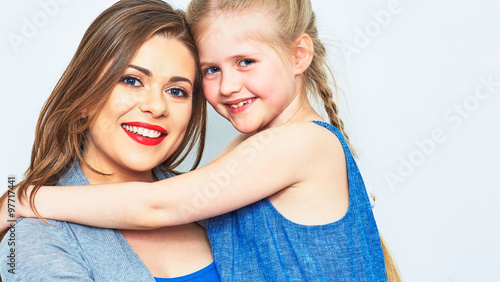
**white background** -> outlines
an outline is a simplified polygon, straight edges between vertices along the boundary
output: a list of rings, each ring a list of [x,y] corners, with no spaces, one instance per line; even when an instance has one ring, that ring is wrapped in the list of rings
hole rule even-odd
[[[339,97],[347,129],[360,157],[358,161],[367,186],[376,191],[377,205],[374,211],[380,231],[388,242],[401,270],[404,281],[500,281],[500,228],[498,223],[500,191],[497,176],[500,172],[500,66],[500,3],[492,0],[464,1],[394,0],[350,1],[312,0],[318,19],[320,34],[329,49],[330,62],[341,90]],[[85,30],[96,16],[115,1],[27,0],[5,2],[0,12],[0,98],[2,126],[0,144],[0,191],[7,189],[7,175],[21,178],[29,163],[35,125],[40,109],[71,58]],[[210,111],[209,136],[204,163],[216,154],[236,133],[230,124]],[[185,8],[188,1],[170,1],[175,7]]]

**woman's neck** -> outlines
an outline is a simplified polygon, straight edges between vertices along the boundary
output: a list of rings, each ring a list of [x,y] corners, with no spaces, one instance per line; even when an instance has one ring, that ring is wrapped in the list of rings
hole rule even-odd
[[[95,156],[91,156],[84,153],[83,156],[85,161],[80,161],[80,168],[90,184],[103,184],[110,183],[133,182],[152,182],[156,180],[153,174],[152,170],[142,171],[135,171],[119,166],[118,164],[114,165],[101,160]]]
[[[93,170],[87,165],[81,162],[81,169],[90,184],[120,183],[123,182],[151,182],[155,181],[152,171],[141,172],[133,171],[112,171],[93,166],[90,164],[97,172]]]

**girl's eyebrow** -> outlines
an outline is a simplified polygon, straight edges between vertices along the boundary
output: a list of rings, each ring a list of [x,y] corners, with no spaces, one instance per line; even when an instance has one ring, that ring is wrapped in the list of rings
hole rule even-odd
[[[172,76],[171,78],[170,76],[169,82],[179,82],[183,81],[188,83],[192,86],[193,85],[192,81],[185,77],[179,76]],[[143,73],[147,76],[150,77],[151,75],[151,71],[145,68],[134,65],[129,65],[130,68],[133,68]]]
[[[261,54],[256,52],[255,52],[253,53],[244,53],[233,55],[228,58],[228,60],[235,60],[247,58],[254,58],[259,56]],[[206,61],[202,61],[200,64],[201,68],[202,68],[208,65],[214,65],[214,63]]]

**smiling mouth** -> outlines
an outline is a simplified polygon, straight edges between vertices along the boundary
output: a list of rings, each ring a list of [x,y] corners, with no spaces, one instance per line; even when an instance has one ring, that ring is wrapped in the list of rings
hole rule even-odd
[[[244,106],[245,105],[250,103],[254,101],[257,98],[253,98],[243,101],[238,102],[240,103],[232,104],[225,104],[227,105],[231,108],[233,109],[237,109]]]
[[[154,139],[159,138],[162,134],[163,133],[156,130],[150,129],[148,129],[143,127],[127,125],[128,124],[122,124],[122,127],[126,130],[132,133],[145,137]]]

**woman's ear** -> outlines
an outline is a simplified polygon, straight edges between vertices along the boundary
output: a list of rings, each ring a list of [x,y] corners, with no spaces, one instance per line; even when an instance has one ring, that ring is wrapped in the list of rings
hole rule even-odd
[[[294,64],[295,74],[301,74],[307,70],[311,63],[314,55],[314,46],[312,41],[310,37],[306,34],[302,34],[296,39],[295,43],[293,53],[294,51]]]

